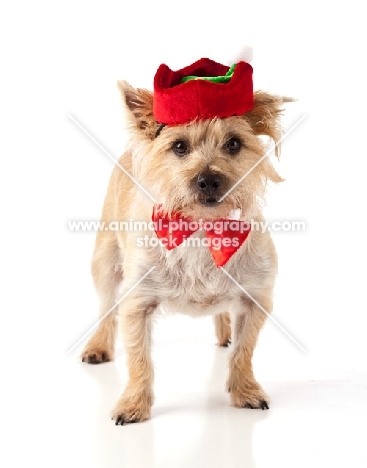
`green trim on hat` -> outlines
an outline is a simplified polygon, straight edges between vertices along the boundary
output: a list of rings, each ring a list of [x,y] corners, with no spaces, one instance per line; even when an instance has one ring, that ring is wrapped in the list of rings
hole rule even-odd
[[[233,64],[229,69],[226,74],[222,76],[210,77],[190,76],[184,77],[181,79],[181,83],[184,83],[188,81],[195,80],[205,80],[210,81],[216,83],[225,83],[229,82],[233,75],[234,71],[235,68],[237,64]]]

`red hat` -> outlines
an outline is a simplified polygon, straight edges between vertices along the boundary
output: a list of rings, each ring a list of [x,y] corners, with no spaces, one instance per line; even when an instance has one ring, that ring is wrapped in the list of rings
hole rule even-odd
[[[253,97],[252,68],[250,64],[244,61],[240,61],[233,67],[226,66],[206,58],[202,58],[191,65],[177,71],[172,71],[166,64],[160,64],[154,79],[153,110],[155,121],[169,125],[175,125],[184,124],[199,119],[210,119],[216,117],[220,118],[243,114],[251,110],[254,104]],[[231,77],[229,72],[234,69]],[[182,83],[183,79],[188,80]]]

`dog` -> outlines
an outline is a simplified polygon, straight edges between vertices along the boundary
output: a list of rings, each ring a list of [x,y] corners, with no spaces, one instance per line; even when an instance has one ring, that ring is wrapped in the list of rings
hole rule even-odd
[[[282,131],[280,122],[284,103],[293,100],[261,91],[252,92],[253,106],[243,114],[191,120],[179,125],[163,125],[154,116],[154,93],[145,89],[136,89],[123,80],[118,83],[126,113],[129,135],[126,150],[113,170],[104,204],[101,220],[106,225],[113,221],[139,220],[145,226],[143,230],[102,230],[98,232],[92,262],[92,274],[100,302],[101,323],[81,353],[82,362],[97,364],[113,360],[117,322],[120,328],[127,356],[129,381],[112,414],[115,424],[120,425],[149,420],[154,397],[153,388],[154,373],[151,355],[151,336],[154,317],[163,309],[198,317],[212,314],[219,347],[232,345],[227,386],[232,405],[238,408],[269,409],[268,397],[253,375],[252,358],[259,332],[272,309],[274,284],[277,272],[277,254],[269,233],[250,229],[245,240],[222,266],[216,266],[207,244],[205,229],[197,229],[187,237],[199,241],[194,245],[179,245],[172,248],[157,242],[159,236],[149,227],[154,210],[177,222],[177,216],[196,222],[216,223],[236,213],[238,222],[264,221],[262,211],[268,182],[278,183],[282,181],[266,154],[266,146],[262,136],[270,137],[275,143],[276,155]]]

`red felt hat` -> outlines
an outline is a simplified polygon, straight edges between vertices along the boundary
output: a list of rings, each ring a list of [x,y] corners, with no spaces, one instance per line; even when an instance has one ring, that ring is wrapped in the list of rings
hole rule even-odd
[[[177,71],[173,71],[165,64],[160,65],[156,73],[154,80],[153,113],[156,121],[169,125],[175,125],[184,124],[196,120],[228,117],[235,115],[241,115],[251,110],[254,104],[253,99],[252,66],[243,60],[236,64],[233,74],[228,82],[213,82],[199,77],[213,77],[224,76],[229,71],[229,67],[206,58],[202,58],[191,65]],[[194,75],[198,78],[184,82],[180,82],[183,78]]]

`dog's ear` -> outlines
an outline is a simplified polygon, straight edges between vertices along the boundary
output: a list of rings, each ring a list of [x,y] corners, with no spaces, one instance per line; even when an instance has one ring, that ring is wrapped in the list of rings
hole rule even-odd
[[[243,115],[243,117],[250,125],[256,135],[265,135],[271,137],[276,144],[275,151],[276,156],[279,156],[280,150],[280,146],[278,142],[281,136],[282,132],[280,121],[280,117],[283,110],[282,105],[288,102],[293,102],[294,98],[285,97],[274,95],[261,91],[256,91],[254,94],[254,106],[252,110]]]
[[[118,87],[121,93],[124,104],[127,111],[127,116],[130,122],[134,125],[149,138],[153,139],[159,125],[154,119],[153,114],[153,93],[145,89],[137,88],[137,90],[125,81],[118,81]]]

